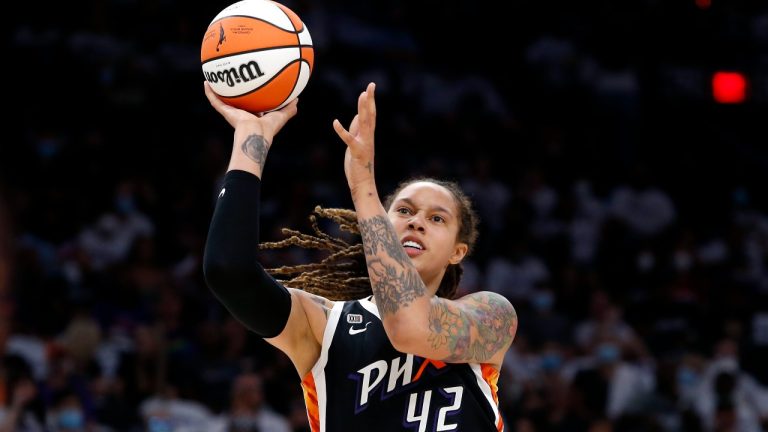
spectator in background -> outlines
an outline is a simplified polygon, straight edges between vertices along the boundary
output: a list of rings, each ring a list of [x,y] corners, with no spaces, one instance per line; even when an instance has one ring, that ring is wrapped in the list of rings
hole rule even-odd
[[[37,396],[37,389],[30,377],[22,377],[15,380],[9,380],[11,375],[4,364],[2,372],[2,379],[3,389],[2,396],[3,402],[0,408],[0,432],[43,432],[44,430],[42,423],[30,408],[30,404]]]
[[[54,396],[53,402],[47,413],[46,423],[49,432],[111,432],[112,430],[101,425],[92,420],[87,419],[81,399],[77,394],[67,389],[64,389]]]
[[[138,407],[145,429],[149,432],[164,432],[168,431],[179,432],[211,432],[214,417],[208,408],[198,401],[181,397],[179,391],[184,385],[184,380],[192,378],[188,376],[182,376],[170,369],[167,381],[159,392],[143,400]]]
[[[556,295],[551,289],[544,287],[534,289],[529,299],[529,307],[525,313],[521,312],[522,319],[530,325],[521,330],[532,345],[538,349],[547,343],[552,342],[565,346],[571,341],[572,333],[571,321],[564,315],[560,314],[555,308]]]
[[[558,213],[561,201],[557,190],[549,184],[545,172],[537,167],[526,170],[521,181],[519,193],[525,203],[530,206],[531,212],[530,230],[532,238],[543,244],[548,243],[565,232],[566,228]]]
[[[761,385],[750,375],[741,370],[738,358],[738,347],[735,341],[729,338],[724,338],[717,342],[712,360],[706,368],[698,388],[694,393],[693,403],[707,431],[726,431],[733,430],[749,432],[765,430],[768,425],[768,388]]]
[[[486,234],[487,240],[480,239],[478,243],[478,255],[486,254],[500,246],[499,239],[508,223],[504,216],[510,203],[512,195],[508,185],[498,179],[494,170],[493,160],[491,156],[486,154],[480,154],[475,156],[468,174],[460,183],[465,192],[473,199],[477,207],[477,211]]]
[[[578,348],[584,353],[592,352],[600,344],[602,340],[609,339],[619,344],[622,351],[634,358],[643,358],[648,354],[644,343],[638,336],[633,328],[624,320],[622,311],[608,296],[604,291],[595,291],[591,296],[590,316],[577,324],[574,331],[574,340]]]
[[[638,164],[629,183],[615,187],[611,194],[609,202],[609,212],[628,226],[631,231],[639,238],[653,237],[660,234],[676,220],[677,214],[674,204],[668,193],[655,185],[651,181],[650,174],[644,166]]]
[[[606,214],[606,207],[595,194],[590,182],[585,180],[574,181],[571,198],[574,202],[574,214],[569,226],[571,245],[571,259],[578,265],[589,267],[594,263],[600,240],[601,226]]]
[[[209,431],[216,432],[291,432],[291,426],[287,419],[270,408],[265,402],[262,377],[255,373],[243,373],[235,379],[232,389],[229,410],[219,417]],[[306,411],[302,408],[302,413],[306,419]]]
[[[157,328],[144,324],[136,327],[132,337],[136,344],[133,350],[120,353],[117,368],[117,378],[120,384],[125,390],[125,395],[130,406],[138,406],[144,399],[159,392],[165,377],[166,369],[166,338]]]
[[[117,186],[115,193],[112,211],[103,214],[94,225],[85,228],[80,234],[78,240],[79,245],[87,254],[91,268],[98,271],[124,260],[128,255],[136,239],[143,236],[153,236],[155,227],[150,218],[138,209],[134,186],[130,181],[124,181]]]
[[[584,419],[588,421],[593,421],[603,418],[615,420],[624,415],[637,413],[641,411],[644,402],[654,389],[654,375],[646,369],[624,361],[621,345],[610,339],[606,338],[597,342],[585,364],[575,372],[572,382],[572,388],[580,395],[579,399],[582,403]]]
[[[549,270],[543,260],[530,251],[523,233],[508,233],[504,239],[504,254],[500,254],[491,259],[486,269],[485,286],[488,290],[501,294],[512,302],[520,302],[527,303],[537,287],[547,282],[550,276]]]

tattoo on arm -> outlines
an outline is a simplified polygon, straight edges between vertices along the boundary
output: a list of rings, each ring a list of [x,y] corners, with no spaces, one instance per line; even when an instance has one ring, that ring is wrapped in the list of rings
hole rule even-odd
[[[258,164],[263,168],[269,147],[269,144],[262,135],[251,134],[242,142],[241,149],[245,155]]]
[[[382,317],[395,313],[401,308],[407,306],[416,298],[425,294],[425,286],[418,273],[413,266],[394,232],[389,219],[385,216],[380,215],[369,219],[361,220],[359,226],[361,232],[371,283]]]
[[[445,348],[452,354],[444,360],[449,361],[487,361],[502,349],[508,346],[514,337],[517,325],[517,315],[511,304],[506,300],[495,294],[485,293],[478,293],[473,295],[473,311],[467,311],[453,303],[440,300],[433,302],[428,319],[430,332],[428,339],[434,349]]]
[[[461,353],[466,353],[470,345],[471,337],[470,331],[471,327],[467,315],[457,308],[449,308],[446,302],[438,301],[433,304],[430,310],[429,319],[429,332],[428,341],[434,349],[447,348],[452,354],[451,360],[457,360],[453,357],[459,357]]]
[[[328,318],[331,309],[330,302],[326,299],[322,297],[309,293],[310,297],[314,302],[319,304],[322,308],[326,318]]]

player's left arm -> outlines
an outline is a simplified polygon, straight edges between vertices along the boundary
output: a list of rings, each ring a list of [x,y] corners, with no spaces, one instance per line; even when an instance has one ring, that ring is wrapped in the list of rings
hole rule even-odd
[[[518,317],[513,305],[504,297],[496,293],[484,291],[473,293],[456,300],[451,300],[435,296],[431,298],[428,311],[422,315],[424,319],[421,324],[415,322],[408,333],[401,335],[400,350],[427,358],[455,363],[471,362],[476,363],[490,363],[499,367],[503,361],[504,355],[514,339],[518,325]]]
[[[406,254],[378,197],[373,169],[376,110],[374,95],[375,86],[372,82],[358,98],[358,112],[347,131],[337,119],[333,122],[334,129],[347,146],[345,157],[345,171],[357,215],[373,292],[385,331],[394,347],[400,351],[432,359],[453,362],[483,362],[500,366],[505,352],[511,344],[517,329],[517,314],[507,299],[495,293],[482,292],[469,295],[455,301],[436,297],[430,294],[411,260]]]

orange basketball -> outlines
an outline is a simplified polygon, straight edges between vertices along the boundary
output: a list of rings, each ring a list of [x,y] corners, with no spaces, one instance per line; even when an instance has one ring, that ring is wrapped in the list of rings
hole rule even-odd
[[[211,22],[202,41],[201,53],[202,71],[214,92],[227,104],[252,112],[259,113],[279,109],[295,99],[304,89],[312,72],[314,60],[314,51],[311,37],[305,25],[294,12],[282,4],[269,0],[242,0],[223,9]]]

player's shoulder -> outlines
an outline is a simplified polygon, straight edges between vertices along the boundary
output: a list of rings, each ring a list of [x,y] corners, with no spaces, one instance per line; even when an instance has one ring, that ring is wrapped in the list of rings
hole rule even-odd
[[[460,303],[470,306],[473,305],[497,308],[514,312],[515,310],[512,304],[507,298],[500,294],[492,291],[479,291],[467,294],[455,300]]]
[[[466,295],[456,300],[460,315],[466,318],[466,321],[476,328],[477,334],[472,344],[479,348],[474,354],[474,361],[489,363],[499,370],[503,361],[504,354],[514,340],[518,326],[518,317],[514,307],[507,298],[495,292],[487,291],[478,291]]]
[[[336,302],[328,299],[322,296],[305,291],[300,289],[292,288],[288,288],[291,295],[298,299],[305,305],[310,305],[310,304],[319,306],[322,309],[326,311],[326,316],[328,311],[332,310]]]

